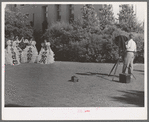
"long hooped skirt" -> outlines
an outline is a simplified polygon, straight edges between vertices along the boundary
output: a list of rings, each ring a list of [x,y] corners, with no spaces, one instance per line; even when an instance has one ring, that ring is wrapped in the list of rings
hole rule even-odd
[[[15,47],[8,47],[5,51],[5,64],[18,65],[20,64],[19,57],[19,55],[18,57],[19,53]]]
[[[41,49],[41,50],[38,57],[38,63],[43,64],[49,64],[54,63],[54,57],[53,53],[50,52],[50,50],[46,50],[42,48]]]
[[[38,53],[36,48],[32,46],[27,46],[23,51],[21,57],[22,64],[23,63],[35,63],[37,60]]]

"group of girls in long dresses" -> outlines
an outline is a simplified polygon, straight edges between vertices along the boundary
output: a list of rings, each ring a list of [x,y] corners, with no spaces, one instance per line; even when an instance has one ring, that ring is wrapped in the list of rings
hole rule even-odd
[[[19,65],[21,63],[32,63],[49,64],[54,63],[54,54],[50,47],[50,42],[47,42],[45,39],[44,43],[41,43],[41,49],[38,56],[38,52],[36,46],[36,40],[35,42],[32,38],[29,42],[28,40],[23,38],[19,41],[17,36],[15,40],[16,41],[8,40],[6,44],[7,44],[7,46],[5,50],[5,64],[15,65]],[[26,44],[26,46],[23,50],[19,47],[19,43],[21,43],[22,41],[24,41],[22,42]]]

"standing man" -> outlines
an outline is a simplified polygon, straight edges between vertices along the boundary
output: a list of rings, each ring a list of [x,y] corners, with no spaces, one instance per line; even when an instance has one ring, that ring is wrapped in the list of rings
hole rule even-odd
[[[125,41],[126,49],[124,56],[124,62],[123,66],[122,73],[125,73],[128,67],[128,74],[132,75],[131,76],[132,79],[133,67],[134,54],[136,51],[136,44],[133,40],[133,35],[131,34],[129,35],[129,39],[126,43]]]

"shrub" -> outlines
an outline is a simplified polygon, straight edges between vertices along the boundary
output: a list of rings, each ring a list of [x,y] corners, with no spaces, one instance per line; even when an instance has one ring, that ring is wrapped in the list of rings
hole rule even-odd
[[[118,47],[114,44],[113,44],[110,42],[105,42],[103,46],[103,50],[102,48],[103,54],[103,58],[105,62],[115,62],[117,60],[119,56],[118,51]]]
[[[57,23],[53,23],[50,28],[46,30],[45,35],[44,33],[43,37],[47,38],[51,37],[49,38],[56,38],[60,37],[64,34],[65,30],[67,33],[67,31],[71,31],[73,28],[71,25],[64,22],[55,22]]]
[[[136,42],[137,46],[137,51],[134,62],[140,63],[144,63],[144,34],[133,33],[134,37],[134,41]]]
[[[114,38],[120,35],[122,35],[128,37],[129,35],[130,34],[124,31],[119,28],[116,27],[118,26],[113,25],[110,25],[106,26],[106,27],[103,31],[102,33],[105,34],[109,35],[112,40],[116,39]]]
[[[118,47],[113,42],[116,36],[123,35],[128,37],[129,33],[122,30],[116,26],[114,25],[106,25],[104,29],[101,31],[102,30],[93,31],[89,31],[88,28],[83,28],[81,19],[77,19],[79,20],[74,22],[70,24],[62,22],[58,22],[53,24],[52,25],[46,32],[43,36],[44,38],[48,38],[49,39],[51,43],[51,47],[55,54],[55,60],[64,61],[70,61],[89,62],[115,62],[118,58],[119,54],[118,53]],[[142,44],[140,40],[144,41],[142,39],[142,35],[135,33],[136,40],[137,41],[137,46],[139,45],[141,49],[143,49]],[[139,56],[143,55],[143,51],[140,53],[136,53],[138,54],[135,60],[140,61],[142,58]]]

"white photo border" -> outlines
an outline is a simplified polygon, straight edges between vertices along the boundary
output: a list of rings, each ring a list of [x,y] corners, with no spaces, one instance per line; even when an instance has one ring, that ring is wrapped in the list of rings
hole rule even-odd
[[[145,36],[144,40],[145,46],[145,61],[144,65],[145,69],[145,77],[144,75],[145,81],[144,87],[145,89],[145,96],[144,94],[145,102],[145,106],[143,107],[93,107],[78,107],[73,108],[69,107],[63,107],[59,108],[51,107],[31,107],[15,108],[4,107],[4,93],[5,85],[4,87],[5,79],[5,67],[4,63],[5,61],[5,54],[4,50],[5,34],[4,29],[5,31],[5,8],[6,4],[33,4],[108,4],[115,4],[118,2],[1,2],[2,6],[1,8],[2,14],[1,18],[2,36],[1,46],[2,52],[2,70],[1,68],[2,74],[2,101],[2,120],[146,120],[147,118],[147,68],[147,2],[142,2],[141,3],[144,3],[144,6],[146,6],[145,13],[145,19],[144,24],[145,28],[145,32],[144,36]],[[141,2],[131,2],[131,4],[136,4],[140,3]],[[130,2],[121,2],[125,4],[130,4]],[[80,114],[80,110],[85,111],[81,113]]]

